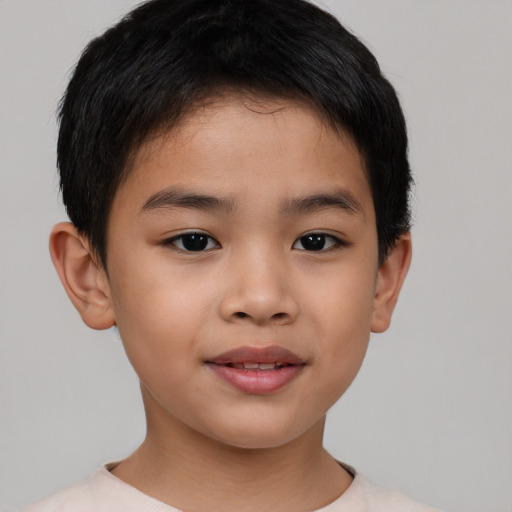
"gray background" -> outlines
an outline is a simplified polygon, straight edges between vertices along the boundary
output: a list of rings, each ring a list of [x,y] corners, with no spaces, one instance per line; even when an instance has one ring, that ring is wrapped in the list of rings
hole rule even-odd
[[[372,48],[400,95],[410,124],[411,160],[416,176],[414,262],[389,333],[373,337],[367,359],[355,383],[330,414],[325,441],[335,456],[355,466],[376,483],[399,489],[421,500],[454,512],[512,512],[512,336],[510,326],[512,311],[512,211],[510,198],[512,185],[512,1],[496,0],[331,0],[325,4]],[[0,0],[0,226],[1,230],[0,273],[0,509],[9,512],[88,475],[98,464],[127,455],[144,437],[144,422],[137,382],[115,333],[89,331],[81,322],[61,288],[47,252],[47,237],[52,224],[66,218],[60,203],[55,168],[55,109],[72,67],[85,43],[137,3],[127,0]]]

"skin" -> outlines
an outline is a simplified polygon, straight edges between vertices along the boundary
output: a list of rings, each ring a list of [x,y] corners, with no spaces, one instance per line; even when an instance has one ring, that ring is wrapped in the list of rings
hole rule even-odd
[[[247,100],[231,95],[197,110],[171,133],[146,143],[135,157],[129,176],[116,192],[108,224],[107,272],[99,265],[87,241],[67,222],[54,227],[50,243],[52,258],[70,298],[88,325],[99,330],[117,324],[128,358],[139,376],[147,419],[147,438],[137,451],[113,470],[114,475],[161,501],[184,510],[315,510],[333,501],[347,489],[352,479],[321,446],[326,412],[348,387],[362,364],[371,331],[380,332],[387,328],[411,257],[410,238],[406,233],[379,268],[375,213],[362,158],[351,141],[330,129],[307,106],[284,100]],[[218,377],[205,362],[226,351],[242,346],[263,347],[275,344],[295,352],[306,364],[294,379],[270,394],[246,394]],[[222,206],[164,204],[179,193],[206,195],[221,200]],[[210,237],[204,251],[185,251],[183,233],[200,232]],[[312,233],[325,234],[325,249],[312,251],[302,237]],[[334,194],[340,199],[313,209],[304,198]],[[290,208],[299,199],[303,208]]]

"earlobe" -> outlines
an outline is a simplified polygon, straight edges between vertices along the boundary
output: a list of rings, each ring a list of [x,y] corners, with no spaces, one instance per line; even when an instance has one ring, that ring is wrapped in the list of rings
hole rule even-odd
[[[77,232],[76,228],[70,222],[64,222],[56,225],[51,232],[49,245],[51,257],[56,270],[69,298],[86,324],[93,329],[106,329],[115,325],[115,319],[111,304],[108,280],[104,270],[94,257],[88,240]]]
[[[401,288],[406,276],[411,262],[412,252],[411,238],[410,233],[405,233],[397,242],[393,247],[385,261],[380,267],[378,273],[372,315],[371,328],[372,332],[378,333],[387,330],[390,324],[393,311],[395,307]]]

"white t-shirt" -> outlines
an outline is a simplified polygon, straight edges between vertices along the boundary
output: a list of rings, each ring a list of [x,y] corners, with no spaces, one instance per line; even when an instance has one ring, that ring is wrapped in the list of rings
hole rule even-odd
[[[22,512],[180,512],[178,509],[163,503],[145,494],[114,476],[109,470],[117,464],[113,463],[104,465],[95,471],[87,480],[67,488],[27,508]],[[316,512],[439,512],[434,509],[413,501],[399,492],[382,489],[372,485],[361,474],[356,474],[353,481],[344,494],[327,506],[317,510]]]

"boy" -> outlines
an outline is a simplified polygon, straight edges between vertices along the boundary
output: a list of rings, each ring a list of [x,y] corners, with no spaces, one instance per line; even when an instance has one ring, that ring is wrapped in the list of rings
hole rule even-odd
[[[152,0],[142,5],[86,48],[74,72],[61,106],[58,157],[64,203],[72,223],[58,224],[51,233],[50,252],[61,281],[85,323],[96,330],[117,326],[130,362],[139,376],[147,421],[147,437],[137,451],[125,460],[102,467],[89,479],[33,506],[29,511],[253,511],[432,511],[399,494],[374,488],[350,467],[336,461],[321,447],[326,412],[350,385],[364,358],[370,332],[386,331],[411,259],[408,194],[411,181],[404,119],[396,95],[369,51],[331,16],[303,0]]]

